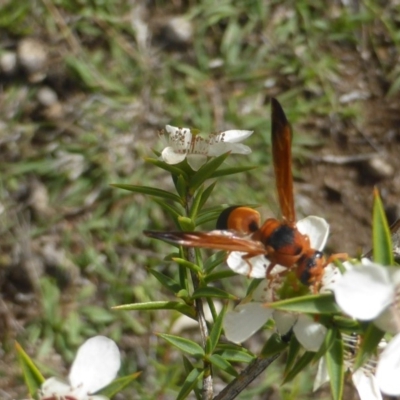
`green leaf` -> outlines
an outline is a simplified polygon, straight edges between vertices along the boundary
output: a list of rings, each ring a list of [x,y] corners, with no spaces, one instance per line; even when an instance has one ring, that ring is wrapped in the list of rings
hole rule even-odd
[[[188,186],[188,182],[181,174],[173,179],[175,186],[176,189],[181,199],[185,199],[187,196]]]
[[[203,192],[203,186],[201,186],[194,197],[193,200],[192,204],[190,209],[189,216],[192,220],[195,220],[199,211],[200,211],[200,204]]]
[[[171,200],[182,204],[180,197],[170,192],[159,189],[152,187],[136,185],[124,184],[111,184],[110,186],[123,189],[126,190],[137,193],[147,194],[148,195],[162,198],[166,200]]]
[[[237,276],[237,273],[229,269],[230,270],[219,271],[210,274],[205,277],[204,280],[205,283],[208,283],[221,280],[221,279],[230,278],[234,276]]]
[[[337,339],[339,332],[337,328],[331,328],[333,329],[328,329],[327,333],[326,333],[324,341],[315,356],[315,360],[317,360],[326,354],[334,344]]]
[[[394,265],[394,258],[393,254],[392,245],[391,235],[389,227],[382,202],[377,188],[375,188],[374,193],[373,220],[373,257],[375,262],[384,265]]]
[[[219,252],[213,254],[205,261],[204,266],[204,271],[208,274],[219,265],[225,262],[226,261],[227,253],[226,251],[217,251]]]
[[[249,363],[253,361],[255,357],[255,356],[250,355],[247,351],[248,350],[232,349],[226,349],[221,352],[220,355],[225,359],[232,362],[236,362]]]
[[[18,342],[15,342],[15,346],[17,353],[18,358],[23,374],[25,383],[31,396],[31,397],[35,396],[38,390],[45,380],[45,379],[40,372],[26,352],[23,349]]]
[[[303,296],[275,302],[271,303],[268,303],[268,307],[280,310],[314,314],[331,314],[340,312],[339,308],[335,302],[333,294],[324,294],[320,295],[313,295]]]
[[[216,178],[229,175],[240,173],[252,170],[258,168],[257,166],[238,166],[240,167],[227,168],[221,169],[214,172],[211,176],[211,178]]]
[[[286,383],[290,381],[309,364],[310,364],[314,357],[315,353],[307,351],[298,359],[297,360],[294,366],[290,371],[285,374],[285,377],[283,383]]]
[[[193,293],[192,298],[196,299],[197,298],[219,298],[233,300],[238,300],[239,298],[221,289],[212,287],[203,287],[198,289]]]
[[[160,333],[157,335],[170,343],[170,344],[174,346],[180,350],[185,352],[193,356],[198,357],[204,357],[204,351],[200,345],[199,345],[195,342],[188,339],[182,338],[178,336],[168,334],[164,334]]]
[[[178,219],[178,223],[180,228],[184,231],[190,232],[194,231],[195,227],[195,224],[191,218],[183,216],[179,216]]]
[[[197,273],[203,272],[202,271],[201,267],[187,260],[182,258],[175,257],[171,259],[181,266],[189,269]]]
[[[280,353],[287,348],[288,344],[288,342],[287,341],[283,341],[281,336],[277,333],[273,333],[264,345],[260,355],[264,358],[267,358]]]
[[[376,354],[376,350],[378,345],[385,334],[385,333],[378,328],[372,323],[370,323],[365,333],[361,342],[360,347],[356,355],[356,358],[354,364],[354,369],[358,368],[366,362],[372,355]]]
[[[165,202],[165,200],[157,198],[154,198],[153,201],[160,205],[165,212],[172,218],[178,227],[178,222],[177,224],[178,219],[181,215],[181,210],[180,210],[172,204]]]
[[[168,276],[157,271],[153,269],[148,269],[148,272],[152,274],[162,285],[173,293],[175,294],[179,292],[182,289],[180,285],[173,279]]]
[[[196,219],[196,226],[211,222],[215,222],[224,208],[222,205],[218,205],[210,208],[205,209],[200,212],[199,213]]]
[[[334,400],[342,400],[344,381],[344,375],[345,371],[343,355],[343,343],[340,337],[337,337],[333,344],[330,348],[325,357],[326,360],[328,373],[330,378],[331,392]]]
[[[163,310],[167,309],[170,310],[174,310],[186,315],[191,318],[196,318],[196,313],[193,308],[185,304],[179,302],[167,301],[155,301],[153,302],[136,303],[123,305],[112,307],[112,309],[119,311],[144,311]]]
[[[151,163],[156,166],[169,172],[173,175],[177,177],[182,176],[186,180],[188,180],[188,176],[184,170],[180,168],[175,165],[168,164],[163,161],[157,159],[151,158],[144,158],[145,161]]]
[[[211,194],[217,183],[217,181],[216,181],[211,184],[203,191],[198,207],[199,211],[201,210]]]
[[[230,152],[223,154],[220,156],[213,158],[201,167],[192,177],[190,181],[190,189],[193,194],[197,189],[199,187],[212,175],[225,160],[229,156]]]
[[[181,400],[185,399],[196,386],[201,379],[202,379],[204,372],[196,368],[191,371],[186,378],[184,382],[178,395],[176,400]]]
[[[301,346],[294,334],[291,334],[289,345],[288,355],[287,356],[285,368],[285,375],[287,375],[292,368],[296,361],[298,356],[301,349]]]
[[[97,392],[95,393],[97,394],[105,396],[108,398],[110,398],[116,394],[118,393],[135,380],[141,375],[141,371],[116,379],[104,388]]]
[[[214,354],[206,358],[213,364],[213,365],[225,372],[235,377],[239,375],[238,374],[237,371],[233,368],[231,364],[221,356],[217,354]]]
[[[339,316],[333,316],[333,324],[338,328],[341,330],[345,330],[351,333],[360,331],[360,323],[356,320],[347,317]]]
[[[209,353],[213,353],[219,341],[222,331],[222,326],[223,320],[226,310],[226,305],[225,305],[215,321],[209,335],[210,341],[210,348]]]
[[[190,373],[194,368],[193,364],[190,361],[185,355],[182,355],[184,368],[185,368],[186,375],[189,375]],[[195,385],[193,388],[194,391],[196,396],[196,399],[200,400],[202,399],[201,392],[201,391],[198,385]]]

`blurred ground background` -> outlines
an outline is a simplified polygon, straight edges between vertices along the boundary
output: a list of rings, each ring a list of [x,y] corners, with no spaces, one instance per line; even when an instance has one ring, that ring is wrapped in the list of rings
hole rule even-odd
[[[269,97],[278,97],[294,127],[295,187],[298,216],[313,214],[327,218],[332,232],[327,251],[357,255],[370,248],[372,191],[375,184],[379,187],[391,222],[399,217],[400,175],[399,86],[400,3],[396,0],[291,1],[243,0],[175,0],[171,1],[47,0],[25,2],[1,0],[0,9],[0,399],[26,398],[20,371],[16,363],[13,343],[16,338],[39,365],[45,376],[66,375],[75,350],[88,337],[99,332],[116,339],[124,355],[123,375],[140,369],[144,373],[131,389],[119,395],[119,399],[173,399],[182,377],[176,372],[181,358],[152,333],[168,331],[177,316],[171,313],[121,313],[109,311],[112,305],[169,298],[154,278],[146,272],[146,267],[158,265],[174,275],[174,267],[161,263],[168,246],[144,238],[142,229],[169,229],[173,227],[155,203],[142,196],[109,187],[110,183],[147,184],[171,190],[170,177],[146,163],[144,158],[153,156],[152,149],[163,149],[156,133],[166,124],[195,127],[205,132],[236,128],[256,131],[246,143],[254,148],[250,157],[231,156],[227,163],[260,166],[251,172],[220,181],[210,204],[259,203],[263,216],[278,215],[270,160]],[[279,364],[260,377],[240,398],[281,399],[309,399],[314,371],[281,388]],[[228,283],[229,289],[242,296],[248,283],[241,278]],[[263,336],[256,336],[250,346],[261,345]],[[318,398],[330,398],[323,390]]]

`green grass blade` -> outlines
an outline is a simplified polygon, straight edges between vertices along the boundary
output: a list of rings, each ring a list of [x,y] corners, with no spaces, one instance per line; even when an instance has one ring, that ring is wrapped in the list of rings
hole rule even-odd
[[[37,368],[32,360],[28,355],[23,349],[18,342],[15,342],[15,346],[18,358],[21,368],[23,372],[24,380],[29,392],[32,397],[36,394],[38,390],[45,380],[45,379]]]

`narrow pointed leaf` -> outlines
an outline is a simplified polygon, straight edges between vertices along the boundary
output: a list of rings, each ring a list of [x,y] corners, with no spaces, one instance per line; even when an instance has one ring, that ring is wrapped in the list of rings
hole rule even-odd
[[[231,364],[221,356],[217,354],[213,354],[207,358],[213,365],[225,372],[235,377],[238,376],[238,375],[237,371],[233,368]]]
[[[199,357],[203,357],[204,355],[204,351],[201,346],[197,344],[197,343],[190,340],[173,335],[167,334],[163,334],[159,333],[158,336],[169,342],[170,344],[174,346],[180,350],[185,352],[193,356]]]
[[[45,379],[40,372],[26,352],[23,349],[18,342],[15,342],[15,347],[20,365],[23,372],[24,380],[29,392],[32,398],[37,392],[37,391],[45,380]]]
[[[190,211],[189,216],[191,219],[195,220],[199,211],[200,211],[200,204],[203,192],[203,186],[201,186],[197,191],[195,196],[194,196]]]
[[[373,219],[373,255],[374,261],[383,265],[394,265],[394,258],[392,248],[392,243],[390,231],[384,209],[378,190],[375,187],[374,194]]]
[[[385,333],[378,328],[372,323],[370,323],[363,337],[363,339],[360,345],[359,351],[357,353],[354,365],[354,369],[358,368],[366,362],[370,357],[376,353],[377,346],[385,334]]]
[[[213,273],[210,274],[205,277],[204,280],[205,283],[210,283],[215,281],[219,281],[223,279],[230,278],[237,275],[238,274],[231,270],[223,270],[225,271],[220,271]]]
[[[152,187],[146,186],[135,185],[125,184],[111,184],[112,187],[120,188],[126,190],[137,193],[147,194],[148,195],[162,198],[166,200],[170,200],[181,203],[181,199],[176,195],[167,191],[166,191]]]
[[[204,271],[208,274],[219,265],[225,262],[227,256],[227,252],[225,251],[219,251],[219,252],[212,254],[204,263]]]
[[[288,347],[288,342],[282,340],[281,336],[277,333],[273,333],[269,339],[268,339],[263,348],[260,355],[264,358],[267,358],[275,355],[280,353]]]
[[[186,378],[176,399],[177,400],[182,400],[188,397],[188,396],[193,389],[197,386],[199,381],[202,379],[204,372],[196,368],[191,371]]]
[[[153,269],[148,269],[149,273],[151,273],[162,285],[173,293],[175,294],[179,292],[182,289],[178,282],[166,275],[161,273],[160,272]]]
[[[213,158],[201,167],[192,177],[190,183],[190,188],[192,193],[210,177],[218,168],[225,160],[229,155],[231,153],[225,153],[220,156]]]
[[[198,289],[193,293],[192,298],[204,298],[202,297],[209,298],[219,298],[233,300],[238,300],[238,297],[231,294],[221,289],[212,287],[204,287]]]
[[[178,217],[178,221],[180,228],[184,231],[194,231],[195,227],[195,224],[192,219],[187,217],[181,216]]]
[[[200,199],[198,208],[200,212],[207,201],[212,192],[215,187],[217,183],[217,181],[215,181],[206,188],[203,192]]]
[[[213,353],[219,341],[222,331],[222,326],[223,320],[226,310],[226,304],[225,306],[220,313],[214,323],[209,335],[210,341],[210,348],[209,353]]]
[[[343,355],[343,343],[340,337],[337,338],[326,354],[326,362],[329,375],[330,379],[331,390],[332,396],[334,400],[340,400],[343,398],[344,376],[345,371]]]
[[[315,355],[315,360],[317,360],[326,354],[334,344],[339,334],[337,329],[335,328],[331,328],[333,329],[328,329],[327,333],[326,333],[324,341],[321,346],[317,353]]]
[[[211,178],[215,178],[230,175],[249,171],[258,168],[257,166],[240,166],[238,167],[226,168],[220,169],[214,172],[211,176]]]
[[[183,362],[186,374],[189,375],[190,373],[194,368],[193,364],[190,361],[184,354],[182,357],[183,358]],[[199,385],[194,385],[192,389],[195,393],[196,399],[201,400],[202,396],[201,395],[201,391],[199,387]]]
[[[286,383],[290,381],[302,371],[306,366],[310,364],[314,357],[315,353],[313,352],[309,352],[307,351],[297,360],[294,366],[285,376],[283,383]]]
[[[285,367],[285,376],[289,373],[293,366],[295,364],[299,354],[301,347],[301,346],[294,334],[293,336],[292,334],[289,344],[289,348]]]
[[[198,265],[191,262],[182,258],[173,257],[175,258],[171,259],[181,266],[189,269],[197,273],[203,272],[202,271],[202,269]]]
[[[178,175],[173,181],[175,185],[175,187],[181,199],[185,199],[187,195],[188,185],[188,183],[186,179],[181,175]]]
[[[249,354],[247,351],[243,350],[225,349],[227,350],[222,351],[220,354],[223,358],[231,362],[238,362],[249,363],[254,360],[255,357]]]
[[[152,201],[154,201],[162,207],[168,214],[173,220],[177,222],[177,219],[181,216],[182,212],[173,204],[165,202],[163,199],[156,198]]]
[[[331,314],[340,312],[340,310],[336,303],[335,303],[333,294],[329,294],[315,295],[311,295],[305,296],[279,301],[272,303],[268,303],[268,307],[281,310],[288,311],[313,314]]]
[[[122,390],[135,380],[141,375],[140,371],[130,375],[122,377],[116,379],[104,388],[100,390],[100,391],[96,393],[107,397],[110,398],[121,391]]]
[[[191,318],[195,318],[196,314],[193,308],[187,305],[180,302],[166,301],[157,301],[153,302],[136,303],[123,305],[112,307],[112,309],[119,311],[144,311],[165,310],[165,309],[177,311]]]
[[[178,176],[182,175],[187,181],[188,177],[188,176],[185,171],[181,168],[180,168],[175,165],[168,164],[163,161],[157,159],[151,158],[145,158],[144,160],[156,166],[169,172],[173,175]]]

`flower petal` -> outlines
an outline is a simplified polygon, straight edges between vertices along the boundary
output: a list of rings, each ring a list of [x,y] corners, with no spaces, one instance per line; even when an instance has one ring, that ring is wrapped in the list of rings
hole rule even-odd
[[[393,301],[395,293],[394,287],[391,283],[387,269],[377,264],[367,265],[357,267],[345,273],[343,277],[332,287],[335,295],[336,302],[343,311],[350,316],[362,320],[371,320],[375,318]]]
[[[315,216],[310,216],[298,221],[296,224],[297,229],[303,234],[307,234],[310,240],[310,244],[312,248],[317,250],[322,251],[325,246],[329,233],[329,224],[322,218]]]
[[[315,321],[307,315],[302,314],[299,317],[293,329],[294,334],[295,334],[297,339],[304,348],[309,351],[317,352],[321,346],[325,338],[327,332],[327,328],[321,324]]]
[[[240,343],[246,340],[262,327],[268,320],[271,317],[273,310],[265,307],[262,303],[253,302],[239,305],[232,311],[227,312],[224,318],[223,325],[227,339],[235,343]]]
[[[270,262],[266,259],[264,255],[255,256],[249,259],[245,259],[242,257],[248,253],[241,252],[231,252],[228,256],[227,260],[227,264],[230,269],[239,274],[247,276],[249,278],[256,278],[261,279],[266,277],[266,269]]]
[[[66,384],[67,383],[62,382],[56,378],[53,377],[48,379],[42,384],[41,388],[38,393],[39,397],[39,400],[48,398],[57,397],[55,398],[66,396],[70,394],[72,389],[71,389],[70,385]]]
[[[395,396],[400,395],[400,334],[397,334],[390,342],[380,356],[376,372],[376,377],[379,387],[383,393],[391,396]]]
[[[162,160],[168,164],[169,164],[173,165],[183,161],[186,157],[186,152],[181,152],[183,153],[177,152],[173,149],[175,148],[169,146],[169,147],[164,148],[163,152],[162,150],[161,156]]]
[[[218,156],[228,152],[230,152],[233,154],[249,154],[251,153],[251,149],[247,146],[242,144],[233,144],[221,142],[218,143],[210,144],[207,153],[208,156]]]
[[[328,372],[327,365],[325,357],[322,357],[319,362],[318,367],[317,373],[314,381],[313,390],[314,392],[319,389],[322,385],[330,380]]]
[[[83,395],[95,392],[106,386],[115,378],[120,367],[120,353],[118,348],[114,341],[104,336],[96,336],[89,339],[79,348],[71,369],[69,376],[69,380],[72,387],[79,388],[79,393]]]
[[[275,312],[274,310],[273,316],[276,326],[277,331],[282,335],[284,335],[289,332],[289,331],[295,324],[298,318],[298,315],[293,313],[276,310]]]
[[[204,165],[207,160],[207,156],[206,155],[198,154],[188,154],[187,159],[187,161],[190,167],[195,171],[196,171],[203,165]]]
[[[217,136],[217,141],[222,141],[226,143],[236,143],[240,142],[244,140],[253,134],[253,131],[243,130],[229,130],[221,133]]]
[[[377,382],[374,375],[369,372],[360,368],[352,374],[352,380],[361,400],[382,400],[382,395],[379,389]]]
[[[274,294],[272,289],[271,291],[270,284],[271,282],[267,279],[263,279],[259,284],[252,294],[252,299],[256,302],[264,303],[271,302],[274,300]]]
[[[397,317],[398,316],[394,315],[397,311],[393,310],[389,307],[381,313],[378,317],[374,319],[374,324],[380,329],[385,332],[388,332],[394,334],[398,332],[399,330]]]

